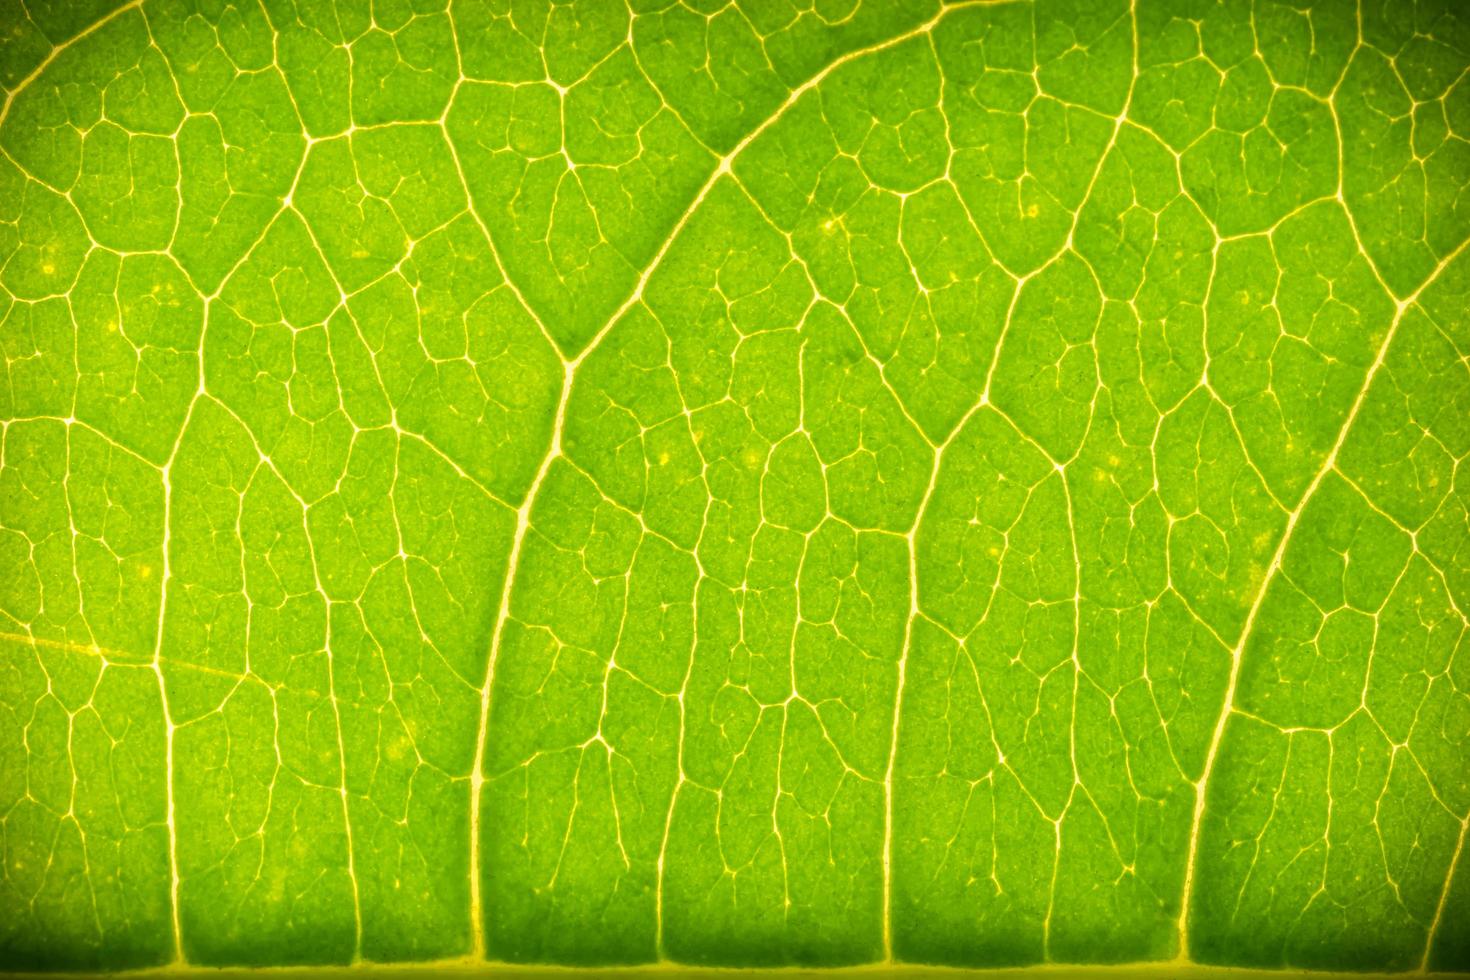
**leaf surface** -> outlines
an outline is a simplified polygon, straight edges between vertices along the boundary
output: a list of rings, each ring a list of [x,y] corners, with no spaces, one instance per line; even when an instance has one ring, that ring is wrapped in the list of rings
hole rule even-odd
[[[1470,970],[1470,474],[1470,17],[1450,0],[1341,3],[1167,0],[622,4],[485,0],[101,0],[0,3],[0,965],[48,969],[463,962],[757,966],[929,963],[976,967],[1157,962],[1319,969]]]

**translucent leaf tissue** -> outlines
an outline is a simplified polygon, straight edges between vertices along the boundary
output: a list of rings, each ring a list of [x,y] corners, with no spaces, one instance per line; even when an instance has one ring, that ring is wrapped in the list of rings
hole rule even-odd
[[[1224,967],[1457,972],[1470,963],[1470,6],[1456,0],[415,0],[0,0],[0,971],[196,971],[212,967],[763,967],[1144,967],[1208,976]]]

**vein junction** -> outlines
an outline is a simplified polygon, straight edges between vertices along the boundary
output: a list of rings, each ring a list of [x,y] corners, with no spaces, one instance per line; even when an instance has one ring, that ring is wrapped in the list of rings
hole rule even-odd
[[[858,3],[779,12],[757,3],[642,5],[135,0],[97,18],[20,6],[0,55],[0,754],[0,957],[25,967],[472,961],[729,964],[1182,962],[1365,969],[1466,968],[1470,951],[1467,605],[1470,601],[1470,326],[1465,187],[1470,181],[1470,23],[1452,5],[1133,2]]]

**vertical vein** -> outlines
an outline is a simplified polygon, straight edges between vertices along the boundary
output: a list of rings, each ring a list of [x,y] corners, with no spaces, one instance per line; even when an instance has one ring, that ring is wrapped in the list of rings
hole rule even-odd
[[[171,475],[172,469],[199,398],[197,394],[188,409],[170,456],[161,469],[163,496],[160,597],[154,649],[150,667],[156,679],[164,721],[165,743],[165,821],[167,835],[170,882],[169,896],[173,963],[180,966],[186,963],[183,946],[180,911],[180,890],[181,880],[178,857],[175,786],[174,742],[177,727],[173,721],[167,694],[167,683],[161,667],[167,604],[172,573],[170,564],[172,492]],[[202,336],[201,331],[200,389],[203,385]]]
[[[1427,930],[1424,953],[1419,966],[1420,972],[1428,972],[1430,959],[1439,928],[1443,921],[1445,912],[1463,851],[1467,833],[1470,828],[1470,815],[1461,819],[1461,828],[1454,851],[1445,876],[1445,882],[1438,901],[1434,917]]]
[[[1253,599],[1237,642],[1231,651],[1231,661],[1225,695],[1213,729],[1202,772],[1195,784],[1196,796],[1185,866],[1185,878],[1177,927],[1179,946],[1177,962],[1190,960],[1187,924],[1195,886],[1200,833],[1206,806],[1207,791],[1229,718],[1235,711],[1235,700],[1243,655],[1270,586],[1280,568],[1290,541],[1303,513],[1327,475],[1336,468],[1338,456],[1366,400],[1373,383],[1384,363],[1403,320],[1418,298],[1465,249],[1470,242],[1468,238],[1441,260],[1424,282],[1407,297],[1397,298],[1395,314],[1358,391],[1332,446],[1297,505],[1290,513],[1274,554]],[[1364,248],[1354,225],[1354,234],[1359,249],[1377,274],[1377,267]]]
[[[484,960],[487,952],[482,884],[481,822],[485,751],[491,707],[491,696],[497,662],[501,651],[506,624],[510,617],[510,604],[521,552],[530,526],[531,513],[552,464],[561,454],[561,440],[567,405],[577,362],[563,362],[564,377],[555,415],[551,443],[516,514],[516,526],[504,574],[503,584],[484,675],[480,689],[480,701],[475,750],[470,777],[470,819],[469,872],[472,957]]]
[[[935,447],[930,478],[912,524],[905,534],[908,560],[910,606],[901,653],[898,661],[888,759],[884,777],[884,795],[885,805],[882,868],[883,875],[882,902],[883,954],[885,962],[894,962],[892,930],[892,871],[894,778],[901,723],[901,708],[905,690],[908,658],[912,647],[915,624],[920,614],[917,568],[917,535],[938,482],[945,445]],[[963,421],[953,432],[959,433],[964,427]]]
[[[672,245],[721,179],[732,174],[732,162],[752,143],[780,120],[799,99],[845,64],[930,32],[947,13],[991,0],[964,0],[945,8],[924,23],[904,33],[842,55],[792,90],[780,105],[735,145],[727,154],[716,161],[706,179],[664,238],[627,295],[581,352],[568,360],[554,343],[553,348],[562,361],[564,370],[563,387],[554,416],[552,440],[517,514],[517,520],[480,694],[481,699],[471,782],[470,823],[470,873],[472,956],[478,960],[486,957],[482,879],[481,816],[484,778],[483,769],[495,672],[510,611],[515,574],[536,499],[553,462],[562,455],[561,438],[572,385],[579,367],[598,347],[627,312],[641,302],[649,279],[662,263]],[[887,940],[887,874],[885,870],[885,945]],[[462,166],[454,153],[459,176],[468,191]],[[658,942],[662,947],[662,924],[660,920]],[[660,866],[660,902],[662,873]]]

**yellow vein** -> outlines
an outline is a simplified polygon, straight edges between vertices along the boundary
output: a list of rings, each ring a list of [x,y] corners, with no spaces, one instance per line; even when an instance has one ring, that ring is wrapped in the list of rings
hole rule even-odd
[[[517,515],[517,524],[508,561],[481,692],[480,713],[471,781],[470,822],[470,874],[472,955],[483,958],[486,952],[480,842],[484,755],[490,713],[493,682],[508,619],[517,565],[538,493],[553,462],[561,455],[561,440],[571,388],[578,368],[599,346],[625,314],[642,300],[645,288],[653,273],[659,268],[672,245],[722,177],[731,174],[733,161],[751,144],[780,120],[799,99],[844,65],[928,33],[950,12],[980,5],[995,5],[998,0],[969,0],[945,8],[923,24],[907,32],[841,56],[792,91],[779,107],[720,159],[641,272],[631,291],[589,342],[572,360],[563,359],[564,375],[563,386],[554,417],[551,442]]]
[[[1254,625],[1270,586],[1280,568],[1293,533],[1303,513],[1328,473],[1335,469],[1338,456],[1366,400],[1373,382],[1384,363],[1403,319],[1418,298],[1466,248],[1467,240],[1443,259],[1419,287],[1407,297],[1398,300],[1395,315],[1331,448],[1294,510],[1290,513],[1274,554],[1251,604],[1239,638],[1231,652],[1231,662],[1224,699],[1213,730],[1202,772],[1195,784],[1196,796],[1185,866],[1185,878],[1177,927],[1179,946],[1177,962],[1189,961],[1189,941],[1187,925],[1195,880],[1195,868],[1209,780],[1217,760],[1229,718],[1235,711],[1234,703],[1244,651],[1252,635]]]

